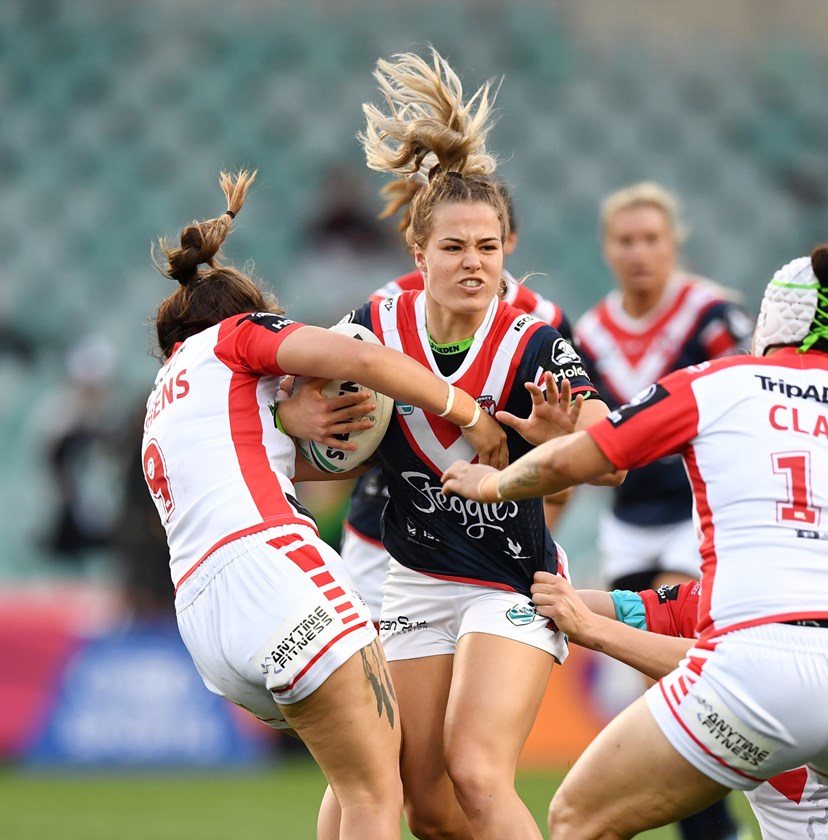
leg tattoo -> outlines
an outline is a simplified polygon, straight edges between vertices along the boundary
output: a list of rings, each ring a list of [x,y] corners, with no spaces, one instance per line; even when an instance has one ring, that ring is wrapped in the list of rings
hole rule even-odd
[[[392,729],[395,725],[394,707],[392,703],[396,699],[388,670],[384,658],[378,649],[379,642],[375,640],[370,647],[361,649],[362,661],[365,675],[375,693],[377,704],[377,713],[381,718],[384,708],[387,715]]]

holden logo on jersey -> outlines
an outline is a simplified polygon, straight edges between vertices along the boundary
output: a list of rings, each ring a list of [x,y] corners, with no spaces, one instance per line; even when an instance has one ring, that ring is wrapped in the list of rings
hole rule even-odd
[[[239,320],[239,324],[246,320],[250,320],[252,323],[257,324],[277,333],[289,325],[296,323],[296,322],[283,316],[272,313],[262,312],[249,315]]]
[[[574,348],[562,337],[555,340],[552,347],[551,356],[553,363],[561,367],[569,365],[579,365],[581,361],[580,357]]]
[[[637,414],[669,396],[669,392],[660,384],[656,384],[651,385],[646,389],[638,394],[628,403],[613,411],[608,415],[608,419],[612,425],[617,427]]]
[[[531,624],[534,620],[537,614],[534,605],[530,604],[516,604],[506,612],[506,616],[511,623],[516,626],[521,626]]]

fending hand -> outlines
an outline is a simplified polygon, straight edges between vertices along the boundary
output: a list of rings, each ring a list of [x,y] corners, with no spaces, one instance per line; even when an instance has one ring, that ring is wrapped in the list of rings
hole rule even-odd
[[[536,446],[552,438],[568,434],[575,430],[585,398],[580,394],[572,401],[571,384],[568,379],[563,379],[559,390],[552,371],[544,371],[544,389],[532,382],[526,382],[525,387],[532,399],[532,409],[528,418],[521,418],[508,412],[500,411],[496,416],[500,422],[514,429],[528,442]]]

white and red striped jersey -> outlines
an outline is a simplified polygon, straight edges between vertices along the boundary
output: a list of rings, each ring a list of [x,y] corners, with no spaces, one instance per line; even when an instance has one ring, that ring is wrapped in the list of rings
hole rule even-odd
[[[144,475],[167,533],[172,580],[176,588],[214,549],[244,535],[289,522],[315,523],[297,502],[293,485],[295,450],[292,440],[276,428],[271,410],[282,371],[276,364],[277,349],[285,336],[303,325],[278,315],[263,313],[234,316],[189,338],[180,345],[159,372],[147,403],[142,450]]]
[[[692,486],[701,539],[702,581],[698,631],[701,639],[746,626],[804,618],[828,618],[828,524],[824,519],[828,506],[828,354],[783,348],[769,357],[731,357],[697,365],[670,374],[587,430],[616,468],[632,469],[669,454],[681,454]]]

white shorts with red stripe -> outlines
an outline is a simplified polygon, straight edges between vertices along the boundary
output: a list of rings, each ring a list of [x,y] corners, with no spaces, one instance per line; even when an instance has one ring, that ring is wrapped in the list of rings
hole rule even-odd
[[[286,725],[278,704],[293,704],[307,697],[355,653],[372,642],[377,635],[368,609],[356,591],[340,556],[308,526],[291,523],[233,541],[213,552],[181,586],[176,597],[176,612],[181,635],[206,686],[215,693],[243,707],[278,729]]]
[[[688,762],[713,780],[734,789],[749,790],[781,772],[806,764],[828,769],[828,715],[825,711],[825,698],[828,694],[828,628],[768,624],[731,632],[692,648],[679,667],[646,692],[647,705],[667,739]]]

